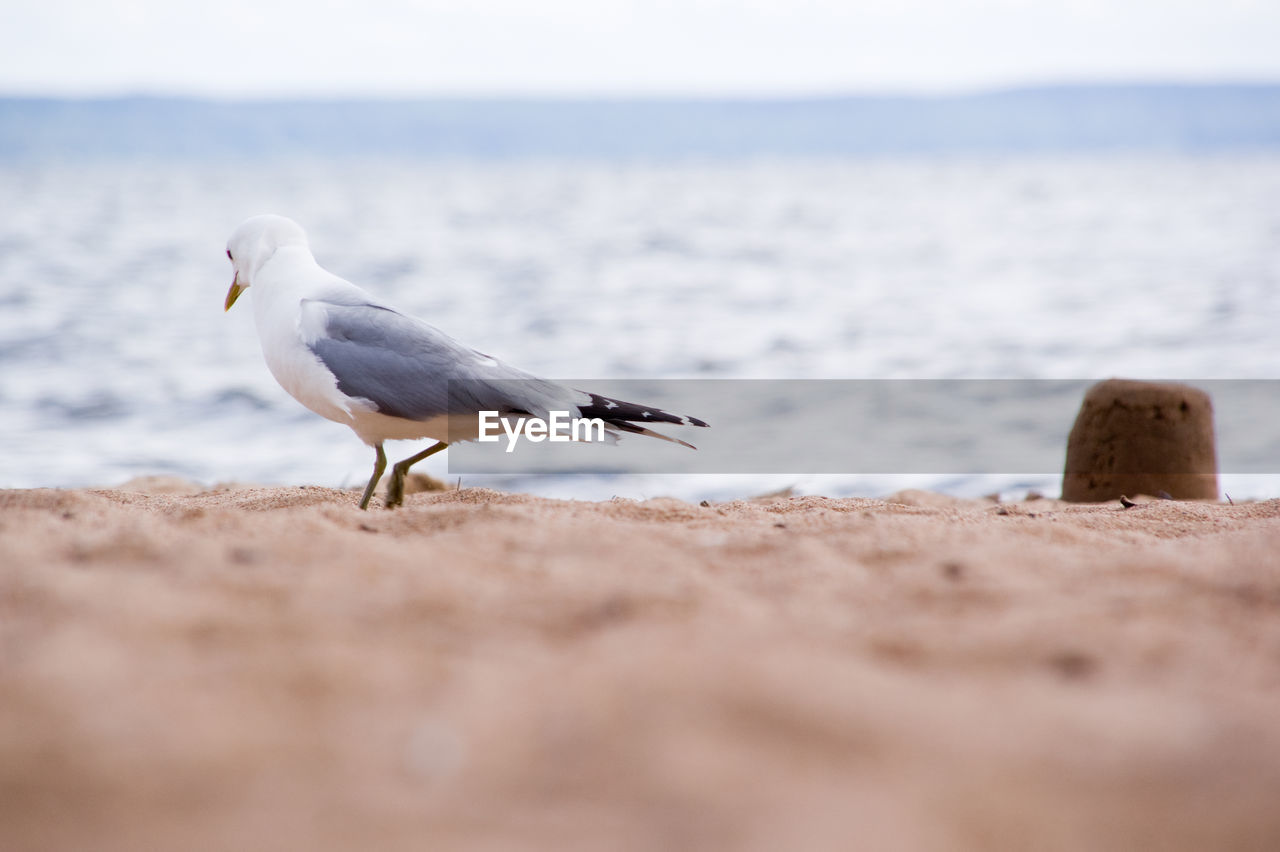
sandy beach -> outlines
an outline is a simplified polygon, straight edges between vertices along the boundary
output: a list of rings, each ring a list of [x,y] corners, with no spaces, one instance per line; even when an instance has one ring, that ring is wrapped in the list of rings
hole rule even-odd
[[[1280,836],[1280,500],[1237,505],[1166,501],[1076,506],[1046,499],[1008,504],[907,492],[884,500],[783,497],[702,506],[670,499],[563,502],[478,489],[410,496],[402,511],[356,511],[357,493],[316,487],[203,489],[159,481],[129,489],[0,491],[0,846],[7,850],[398,849],[1276,849]]]

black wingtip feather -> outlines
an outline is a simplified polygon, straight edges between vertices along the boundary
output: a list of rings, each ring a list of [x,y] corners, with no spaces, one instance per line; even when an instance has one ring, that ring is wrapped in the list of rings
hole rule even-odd
[[[579,405],[580,415],[586,418],[598,418],[612,425],[617,425],[628,422],[657,423],[670,423],[676,425],[709,426],[706,422],[697,418],[672,414],[657,408],[605,397],[594,393],[586,392],[591,400],[590,405]]]

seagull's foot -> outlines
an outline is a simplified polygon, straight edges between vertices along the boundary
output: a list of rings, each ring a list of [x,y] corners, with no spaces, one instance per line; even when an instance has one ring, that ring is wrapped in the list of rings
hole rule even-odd
[[[404,486],[405,476],[403,472],[393,467],[393,473],[388,484],[385,505],[386,509],[393,509],[402,505],[404,496]]]
[[[434,454],[447,448],[448,444],[444,442],[437,443],[423,451],[400,462],[393,466],[391,479],[388,485],[385,506],[390,510],[403,504],[405,480],[411,466]]]

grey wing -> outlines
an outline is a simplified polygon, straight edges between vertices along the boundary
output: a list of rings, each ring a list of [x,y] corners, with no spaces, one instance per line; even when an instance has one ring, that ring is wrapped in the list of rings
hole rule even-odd
[[[387,307],[371,304],[342,304],[307,299],[303,312],[313,312],[319,329],[309,347],[336,377],[338,389],[347,396],[369,400],[382,414],[421,422],[442,415],[464,415],[486,410],[544,416],[553,405],[576,409],[573,390],[513,368],[463,345],[433,327]]]

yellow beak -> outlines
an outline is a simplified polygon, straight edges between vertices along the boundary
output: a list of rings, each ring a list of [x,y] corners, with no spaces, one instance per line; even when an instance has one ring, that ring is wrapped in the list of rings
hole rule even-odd
[[[233,281],[226,298],[224,311],[229,311],[232,306],[238,298],[241,293],[247,288],[239,284],[237,276]]]

